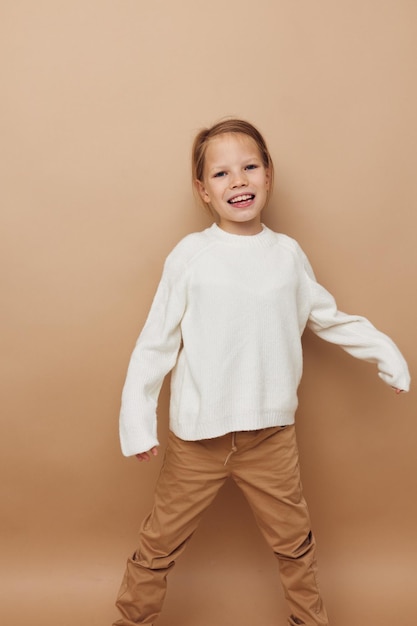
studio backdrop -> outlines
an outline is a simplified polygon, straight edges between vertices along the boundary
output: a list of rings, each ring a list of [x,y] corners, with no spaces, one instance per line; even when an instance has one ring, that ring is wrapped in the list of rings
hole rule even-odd
[[[195,132],[225,116],[240,116],[256,124],[267,139],[276,167],[275,193],[262,219],[269,227],[296,238],[310,258],[319,281],[334,294],[341,310],[363,315],[394,339],[408,360],[412,376],[416,368],[416,285],[417,5],[409,0],[277,0],[145,1],[139,0],[4,0],[1,7],[1,276],[2,318],[1,551],[2,623],[17,626],[104,626],[116,618],[114,602],[127,557],[135,550],[138,525],[149,509],[167,438],[169,379],[162,389],[159,411],[160,456],[149,465],[121,457],[118,438],[118,410],[129,357],[144,322],[167,254],[185,234],[208,227],[211,219],[197,204],[191,190],[190,151]],[[358,361],[307,332],[304,338],[304,374],[296,420],[303,481],[318,545],[320,582],[333,626],[416,625],[416,401],[414,392],[397,396],[379,379],[374,365]],[[279,586],[277,567],[239,491],[229,483],[218,497],[171,576],[161,626],[218,626],[285,623],[286,609]]]

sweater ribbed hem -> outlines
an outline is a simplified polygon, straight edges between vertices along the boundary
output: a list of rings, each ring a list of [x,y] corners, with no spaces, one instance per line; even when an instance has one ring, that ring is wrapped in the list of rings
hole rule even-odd
[[[210,421],[208,419],[188,421],[184,419],[176,419],[171,416],[170,423],[170,428],[177,437],[186,441],[195,441],[219,437],[231,432],[248,431],[258,430],[271,427],[290,425],[295,422],[295,412],[291,410],[289,411],[272,411],[268,413],[263,412],[258,414],[254,413],[250,415],[225,417]]]

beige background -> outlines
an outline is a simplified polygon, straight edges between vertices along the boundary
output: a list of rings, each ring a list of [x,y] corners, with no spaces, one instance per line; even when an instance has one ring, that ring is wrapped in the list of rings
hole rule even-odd
[[[416,216],[417,4],[412,0],[265,0],[155,1],[7,0],[1,3],[1,295],[2,336],[1,533],[1,621],[16,626],[105,626],[116,616],[113,603],[128,554],[134,549],[138,524],[149,508],[161,458],[146,466],[120,456],[117,426],[120,393],[131,349],[144,321],[166,254],[185,233],[206,227],[210,221],[195,204],[189,182],[189,150],[196,130],[226,115],[239,115],[256,123],[267,137],[277,170],[276,190],[264,222],[298,239],[309,256],[320,281],[337,297],[340,309],[367,316],[396,341],[409,361],[411,372],[416,369]],[[398,397],[377,378],[375,369],[308,334],[305,338],[305,376],[301,387],[298,427],[304,482],[319,545],[321,582],[333,626],[416,625],[416,400],[413,394]],[[161,626],[284,625],[286,611],[277,584],[276,566],[239,494],[231,484],[220,495],[173,574]],[[167,429],[167,385],[161,397],[160,435],[164,443]]]

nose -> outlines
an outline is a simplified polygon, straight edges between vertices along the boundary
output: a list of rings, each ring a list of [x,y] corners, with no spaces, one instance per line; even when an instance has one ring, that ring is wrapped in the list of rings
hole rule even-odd
[[[230,183],[230,188],[235,189],[247,185],[247,177],[245,172],[241,171],[239,171],[232,175]]]

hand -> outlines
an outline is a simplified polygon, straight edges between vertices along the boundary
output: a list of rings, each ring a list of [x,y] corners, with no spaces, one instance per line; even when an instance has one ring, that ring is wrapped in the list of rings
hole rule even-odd
[[[397,389],[399,388],[392,387],[394,390],[396,394],[398,394],[403,393],[403,390],[401,389]]]
[[[152,456],[157,456],[158,454],[158,449],[155,445],[152,449],[147,452],[141,453],[135,455],[136,457],[140,462],[145,461],[149,462]]]

